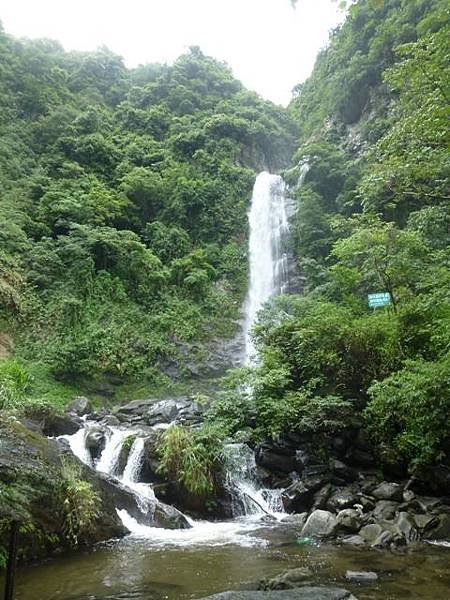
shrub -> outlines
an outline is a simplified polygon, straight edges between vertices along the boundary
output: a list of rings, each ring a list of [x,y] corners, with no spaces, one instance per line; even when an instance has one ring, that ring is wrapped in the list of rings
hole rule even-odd
[[[450,410],[450,357],[448,356],[440,361],[430,362],[423,360],[407,362],[405,368],[382,381],[374,384],[369,390],[371,401],[364,412],[370,429],[381,450],[392,447],[398,450],[409,462],[412,469],[422,469],[433,462],[441,460],[448,451],[448,417]]]

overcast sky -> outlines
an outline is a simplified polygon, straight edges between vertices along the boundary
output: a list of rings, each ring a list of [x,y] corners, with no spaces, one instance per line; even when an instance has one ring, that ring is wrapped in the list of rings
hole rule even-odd
[[[292,88],[307,77],[311,71],[317,52],[326,44],[329,30],[337,25],[343,17],[333,0],[299,0],[294,10],[289,0],[0,0],[0,18],[7,33],[22,37],[46,37],[59,40],[66,49],[92,50],[102,45],[123,56],[128,67],[148,62],[171,62],[191,45],[199,45],[204,52],[228,63],[236,76],[248,87],[277,103],[288,104]]]

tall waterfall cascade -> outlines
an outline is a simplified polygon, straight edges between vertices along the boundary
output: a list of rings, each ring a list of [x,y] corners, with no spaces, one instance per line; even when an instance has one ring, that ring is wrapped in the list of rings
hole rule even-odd
[[[245,359],[248,364],[256,361],[256,352],[251,336],[251,330],[256,321],[258,313],[266,302],[271,298],[286,292],[289,280],[288,257],[285,247],[285,243],[288,233],[288,210],[283,179],[278,175],[262,172],[257,177],[253,191],[249,215],[249,268],[250,274],[249,289],[245,309]]]
[[[230,499],[233,520],[220,522],[196,521],[187,517],[191,529],[165,529],[139,523],[124,509],[117,510],[119,517],[132,534],[149,538],[154,544],[166,544],[189,545],[198,543],[212,545],[235,543],[252,545],[262,541],[251,535],[263,518],[268,522],[280,520],[283,516],[282,489],[266,489],[261,481],[253,452],[248,445],[241,443],[230,443],[225,448],[225,472],[223,485]],[[259,311],[270,298],[289,291],[289,261],[285,246],[288,230],[289,202],[286,197],[284,182],[280,176],[262,172],[256,178],[249,214],[249,264],[250,276],[248,296],[245,305],[245,361],[250,364],[257,361],[255,349],[251,336],[251,330],[257,319]],[[85,420],[82,428],[74,434],[62,436],[68,442],[73,453],[88,466],[113,477],[133,493],[139,510],[145,515],[153,516],[158,502],[151,484],[140,481],[145,455],[145,438],[152,433],[148,430],[170,427],[172,422],[162,423],[140,430],[130,425],[100,425],[105,437],[104,446],[99,456],[94,457],[90,450],[88,440],[92,429],[98,432],[99,424],[93,421]]]

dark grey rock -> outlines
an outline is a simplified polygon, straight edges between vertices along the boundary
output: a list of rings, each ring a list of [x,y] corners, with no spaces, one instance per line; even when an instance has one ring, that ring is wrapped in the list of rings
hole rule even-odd
[[[41,429],[43,434],[50,437],[54,437],[64,435],[71,435],[77,432],[83,424],[80,418],[72,414],[49,413],[44,416],[41,425]]]
[[[326,508],[333,512],[337,512],[346,508],[352,507],[356,504],[358,504],[359,498],[355,489],[351,488],[339,488],[334,491],[329,498],[327,502]]]
[[[433,540],[446,540],[450,539],[450,514],[442,514],[436,517],[436,525],[429,529],[425,536],[426,539]]]
[[[385,500],[396,501],[401,502],[403,498],[403,491],[404,487],[397,483],[392,483],[384,481],[377,486],[372,492],[372,494],[376,499],[381,500]]]
[[[352,483],[358,479],[358,471],[350,467],[344,463],[335,459],[330,462],[330,468],[331,472],[339,478],[346,482]]]
[[[338,530],[349,533],[356,533],[361,527],[362,521],[362,517],[359,511],[355,509],[344,509],[337,514],[337,518]]]
[[[397,529],[403,536],[407,544],[417,541],[419,539],[419,535],[413,517],[406,512],[400,512],[394,522]]]
[[[291,514],[284,517],[281,520],[282,523],[286,523],[294,525],[302,529],[308,517],[308,512],[303,512],[305,513],[295,514]]]
[[[399,502],[395,502],[387,500],[380,500],[376,505],[373,513],[373,517],[377,520],[383,519],[386,520],[393,519],[398,511],[400,506]]]
[[[322,510],[314,510],[309,516],[301,532],[302,537],[315,537],[328,538],[333,536],[337,529],[337,519],[331,512]]]
[[[282,499],[285,509],[289,512],[303,512],[310,509],[313,503],[314,498],[314,494],[329,482],[329,477],[319,475],[314,477],[305,478],[294,483],[283,491]]]
[[[293,455],[289,456],[285,454],[281,454],[274,451],[270,446],[263,445],[257,448],[255,459],[258,465],[270,471],[285,473],[290,473],[295,470],[297,465],[295,456]]]
[[[86,432],[85,439],[85,443],[93,459],[99,458],[102,452],[105,447],[106,439],[106,431],[102,427],[98,426],[91,426]]]

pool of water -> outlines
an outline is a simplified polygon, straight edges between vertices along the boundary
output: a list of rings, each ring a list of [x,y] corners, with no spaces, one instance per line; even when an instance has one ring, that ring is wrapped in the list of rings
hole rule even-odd
[[[92,551],[68,554],[39,565],[20,567],[17,574],[16,600],[174,600],[197,599],[223,590],[253,588],[263,577],[274,576],[289,568],[308,567],[313,571],[312,582],[316,584],[338,584],[352,590],[359,600],[401,600],[405,599],[446,600],[450,598],[450,547],[425,544],[404,548],[402,552],[379,551],[327,544],[313,544],[301,546],[296,543],[297,533],[295,527],[279,524],[259,528],[237,527],[231,523],[219,526],[216,540],[198,534],[189,542],[177,533],[153,538],[135,535],[99,546]],[[349,570],[372,570],[379,574],[377,583],[361,585],[345,582],[345,571]]]

